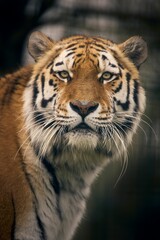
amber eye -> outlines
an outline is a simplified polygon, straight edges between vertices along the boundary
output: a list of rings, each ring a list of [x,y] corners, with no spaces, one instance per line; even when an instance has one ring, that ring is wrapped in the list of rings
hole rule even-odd
[[[112,78],[113,74],[110,72],[104,72],[101,77],[103,81],[104,80],[110,80]]]
[[[70,76],[68,72],[64,70],[65,71],[61,71],[57,72],[58,76],[62,79],[66,79],[69,80],[70,78]]]

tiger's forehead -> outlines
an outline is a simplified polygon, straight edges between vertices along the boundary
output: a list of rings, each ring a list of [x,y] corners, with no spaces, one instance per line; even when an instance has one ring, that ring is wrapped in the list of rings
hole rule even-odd
[[[53,67],[54,71],[61,71],[65,70],[70,71],[75,70],[75,69],[80,67],[85,61],[91,62],[92,66],[96,68],[99,73],[106,71],[109,71],[118,74],[119,72],[119,68],[118,63],[112,53],[110,45],[104,44],[97,42],[88,42],[82,41],[78,44],[76,44],[72,43],[67,46],[60,53],[54,60],[54,64]]]

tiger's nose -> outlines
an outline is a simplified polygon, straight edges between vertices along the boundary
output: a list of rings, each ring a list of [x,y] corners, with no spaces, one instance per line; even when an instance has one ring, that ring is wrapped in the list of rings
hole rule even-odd
[[[82,101],[76,100],[71,102],[70,101],[70,105],[72,109],[73,110],[78,113],[78,114],[84,118],[85,117],[96,110],[97,109],[99,104],[97,102],[91,101]]]

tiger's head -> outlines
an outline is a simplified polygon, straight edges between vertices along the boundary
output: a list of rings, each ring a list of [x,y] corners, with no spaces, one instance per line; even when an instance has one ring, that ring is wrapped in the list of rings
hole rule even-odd
[[[74,36],[55,42],[45,35],[39,32],[33,32],[30,37],[28,47],[30,53],[36,62],[33,68],[33,73],[24,94],[24,111],[27,130],[30,136],[31,142],[34,146],[39,148],[40,153],[42,156],[48,153],[54,148],[64,148],[96,151],[119,152],[124,149],[130,142],[135,131],[139,123],[141,114],[143,113],[145,106],[145,96],[143,88],[140,85],[138,68],[145,60],[147,56],[147,45],[141,37],[135,36],[120,44],[116,44],[108,40],[98,37]]]

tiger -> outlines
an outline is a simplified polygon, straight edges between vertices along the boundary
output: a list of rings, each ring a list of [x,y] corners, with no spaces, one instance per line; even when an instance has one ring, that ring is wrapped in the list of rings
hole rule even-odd
[[[40,31],[31,32],[28,42],[28,50],[35,63],[24,66],[12,73],[6,75],[0,79],[0,240],[71,240],[85,212],[87,200],[90,194],[92,184],[97,177],[108,164],[115,159],[123,159],[138,127],[146,105],[145,91],[141,85],[139,67],[147,59],[147,45],[141,36],[134,36],[119,44],[98,36],[91,36],[79,35],[68,37],[55,41]]]

